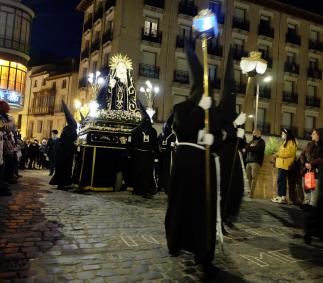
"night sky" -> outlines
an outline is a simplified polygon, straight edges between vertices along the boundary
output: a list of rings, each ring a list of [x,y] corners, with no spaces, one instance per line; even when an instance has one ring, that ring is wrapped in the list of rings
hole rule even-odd
[[[33,21],[31,41],[31,65],[33,65],[53,61],[67,57],[72,57],[79,58],[81,41],[83,14],[76,11],[76,7],[80,0],[23,0],[22,2],[32,8],[36,15]],[[323,10],[321,0],[280,0],[278,1],[301,7],[323,15]]]

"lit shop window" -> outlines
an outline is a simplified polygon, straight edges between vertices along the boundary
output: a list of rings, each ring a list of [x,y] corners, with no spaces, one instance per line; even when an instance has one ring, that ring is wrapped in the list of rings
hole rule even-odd
[[[8,60],[1,60],[0,58],[0,88],[2,89],[6,89],[15,91],[21,93],[24,91],[27,68],[23,65],[19,63],[7,61]]]

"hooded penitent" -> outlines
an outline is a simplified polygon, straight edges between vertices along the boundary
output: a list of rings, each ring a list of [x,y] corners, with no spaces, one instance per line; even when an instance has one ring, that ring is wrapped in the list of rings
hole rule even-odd
[[[141,114],[142,119],[141,121],[141,125],[145,125],[146,126],[151,127],[151,120],[145,108],[139,99],[137,99],[137,106]]]
[[[73,144],[77,138],[77,124],[73,116],[69,110],[67,106],[64,101],[62,101],[62,105],[64,113],[66,118],[67,126],[64,127],[60,137],[61,138],[61,142],[67,143],[71,143]]]

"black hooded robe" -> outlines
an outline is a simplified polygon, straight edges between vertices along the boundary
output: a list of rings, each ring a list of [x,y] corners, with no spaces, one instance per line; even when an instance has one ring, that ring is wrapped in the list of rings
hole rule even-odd
[[[165,221],[165,226],[167,243],[170,254],[177,256],[180,250],[184,250],[194,253],[196,262],[209,263],[213,260],[215,248],[216,236],[216,197],[215,166],[211,155],[211,193],[210,198],[211,202],[208,214],[210,218],[210,227],[207,225],[206,212],[205,167],[205,152],[204,147],[196,144],[198,135],[198,131],[204,128],[204,110],[191,101],[187,100],[174,106],[174,124],[173,128],[177,136],[179,143],[174,156],[173,165],[168,196],[168,206]],[[195,144],[195,146],[182,144],[184,142]]]
[[[132,178],[133,190],[134,194],[145,196],[156,192],[156,186],[154,178],[154,160],[156,155],[157,149],[157,132],[152,126],[149,118],[145,118],[143,122],[132,131],[131,138],[131,142],[132,168]]]

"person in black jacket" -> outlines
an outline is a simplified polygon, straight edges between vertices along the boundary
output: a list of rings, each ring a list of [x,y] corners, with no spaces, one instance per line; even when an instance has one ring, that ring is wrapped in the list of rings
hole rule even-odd
[[[265,146],[265,142],[262,138],[261,135],[261,131],[257,129],[256,128],[253,132],[253,139],[249,142],[245,148],[246,160],[246,172],[250,187],[250,191],[249,195],[252,199],[255,189],[259,170],[262,165],[264,157]]]

